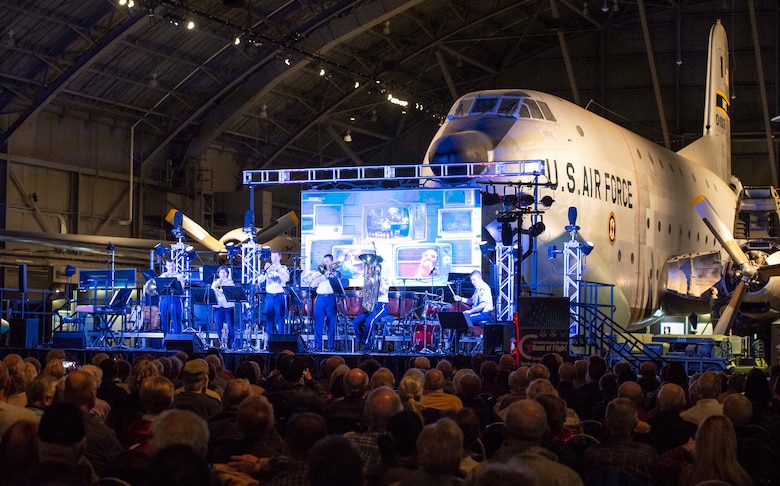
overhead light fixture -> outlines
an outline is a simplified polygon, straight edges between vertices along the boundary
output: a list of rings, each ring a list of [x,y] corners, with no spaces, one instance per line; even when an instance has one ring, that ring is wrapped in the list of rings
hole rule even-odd
[[[237,35],[234,39],[234,45],[236,46],[240,45],[241,41],[241,37]]]
[[[360,86],[360,82],[356,80],[354,83],[354,89],[358,89]]]
[[[159,82],[157,78],[158,74],[155,70],[151,75],[149,82],[149,86],[155,88],[159,87]]]
[[[196,25],[194,21],[189,19],[186,25],[186,26],[188,30],[192,30],[194,29]]]
[[[397,105],[404,107],[408,106],[409,102],[408,101],[397,98],[391,94],[388,94],[387,99],[390,102]]]
[[[327,72],[324,67],[321,67],[319,71],[319,76],[324,77],[327,73]]]
[[[285,65],[290,66],[291,66],[292,62],[292,59],[288,56],[286,56],[283,61]]]
[[[372,122],[377,122],[378,118],[377,116],[376,109],[372,109],[372,114],[370,120]]]
[[[347,131],[344,137],[343,138],[344,142],[348,143],[352,142],[351,131],[350,129],[347,129]]]
[[[608,8],[607,2],[608,1],[604,0],[603,6],[602,6],[601,10],[603,13],[607,13],[609,10],[609,6]]]
[[[258,115],[260,119],[268,119],[267,106],[266,104],[263,104],[261,108],[261,110]]]
[[[391,29],[390,20],[386,20],[383,25],[383,29],[382,31],[384,35],[389,35],[392,33]]]

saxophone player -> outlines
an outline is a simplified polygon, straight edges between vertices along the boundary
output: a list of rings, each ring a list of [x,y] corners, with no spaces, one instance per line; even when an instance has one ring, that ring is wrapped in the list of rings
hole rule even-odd
[[[274,333],[283,332],[284,328],[286,313],[286,301],[284,287],[290,279],[290,273],[286,266],[281,264],[281,252],[275,249],[271,251],[270,262],[265,263],[264,272],[260,277],[258,282],[262,283],[265,282],[266,291],[265,306],[264,312],[266,320],[266,335],[269,336]]]
[[[217,276],[211,284],[211,288],[216,296],[217,302],[213,307],[213,317],[216,325],[216,329],[221,337],[223,334],[223,329],[227,328],[227,341],[225,344],[229,350],[235,344],[234,337],[234,311],[235,303],[227,300],[222,288],[226,286],[234,286],[235,284],[230,276],[228,267],[224,266],[220,266],[217,270]]]
[[[385,316],[389,315],[388,296],[390,286],[388,280],[381,275],[381,262],[373,265],[366,265],[366,272],[364,276],[364,290],[362,294],[364,311],[353,319],[352,324],[357,341],[357,350],[372,351],[371,339],[377,323]]]

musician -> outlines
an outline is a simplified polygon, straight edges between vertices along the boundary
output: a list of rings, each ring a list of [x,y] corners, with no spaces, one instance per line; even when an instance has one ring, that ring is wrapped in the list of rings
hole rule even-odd
[[[264,270],[259,279],[260,284],[265,282],[266,295],[264,312],[266,320],[266,336],[276,333],[283,332],[286,315],[286,301],[284,287],[290,279],[290,274],[288,268],[280,263],[281,259],[281,251],[273,249],[270,256],[271,261],[265,264]]]
[[[316,350],[322,350],[322,340],[326,322],[327,322],[328,330],[327,350],[332,352],[335,348],[335,344],[337,320],[337,306],[334,285],[340,284],[340,273],[333,269],[333,254],[326,254],[319,268],[321,273],[313,279],[311,284],[316,290],[316,298],[314,308],[314,316],[315,320],[314,331],[314,345]]]
[[[471,273],[469,278],[474,288],[474,292],[470,298],[466,299],[458,295],[454,295],[453,300],[456,302],[463,302],[471,306],[470,310],[464,311],[464,315],[470,315],[472,324],[477,324],[491,320],[494,307],[493,299],[491,289],[487,283],[483,281],[481,272],[476,270]],[[461,334],[461,330],[455,329],[452,336],[453,350],[457,353]]]
[[[226,340],[222,345],[230,349],[235,345],[234,336],[234,311],[235,303],[228,301],[223,290],[224,286],[234,286],[235,284],[230,275],[228,267],[224,266],[220,266],[217,270],[217,278],[214,279],[211,285],[213,291],[217,302],[213,307],[213,318],[216,325],[216,329],[220,336],[220,341],[225,341],[223,336],[226,328],[227,333]]]
[[[165,333],[171,331],[174,333],[182,333],[183,302],[182,295],[166,295],[166,293],[161,291],[163,289],[157,289],[160,294],[159,301],[161,324]],[[178,269],[174,260],[170,259],[165,261],[165,265],[166,271],[159,276],[161,278],[176,278],[183,289],[185,285],[185,275]]]
[[[373,266],[374,276],[365,274],[366,282],[370,278],[377,278],[378,292],[375,296],[376,300],[373,310],[365,310],[353,319],[352,324],[357,341],[357,347],[358,351],[371,348],[371,338],[377,323],[381,319],[389,314],[388,302],[389,302],[388,294],[390,286],[389,280],[381,276],[382,265],[378,263]],[[364,295],[363,300],[372,297]],[[368,266],[365,268],[372,268]]]
[[[417,271],[411,278],[424,278],[434,276],[437,269],[438,257],[438,252],[434,249],[427,249],[422,253],[420,262]]]

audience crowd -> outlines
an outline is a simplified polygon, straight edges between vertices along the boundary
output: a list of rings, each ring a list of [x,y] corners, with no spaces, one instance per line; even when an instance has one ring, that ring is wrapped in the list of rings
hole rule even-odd
[[[312,356],[283,352],[273,357],[270,371],[263,356],[249,355],[229,371],[218,350],[211,348],[204,356],[189,356],[181,351],[169,356],[137,355],[132,363],[107,353],[96,354],[89,363],[77,363],[62,350],[51,350],[43,363],[11,353],[0,362],[0,485],[24,485],[331,485],[335,486],[434,485],[631,485],[690,486],[710,483],[737,486],[780,484],[780,463],[776,460],[780,439],[780,367],[729,375],[713,370],[688,377],[681,362],[659,368],[647,361],[636,369],[623,361],[612,365],[598,355],[568,363],[553,353],[537,364],[517,367],[511,354],[492,361],[481,355],[410,359],[401,377],[370,356],[330,357],[317,364]]]

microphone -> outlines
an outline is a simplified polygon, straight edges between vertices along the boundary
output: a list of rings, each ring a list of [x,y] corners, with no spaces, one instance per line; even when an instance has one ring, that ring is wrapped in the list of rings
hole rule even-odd
[[[435,265],[431,270],[431,273],[430,273],[432,276],[437,274],[438,273],[438,269]]]

